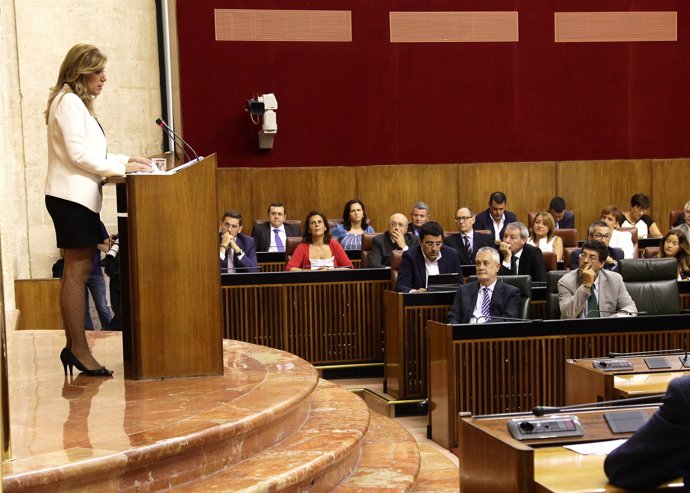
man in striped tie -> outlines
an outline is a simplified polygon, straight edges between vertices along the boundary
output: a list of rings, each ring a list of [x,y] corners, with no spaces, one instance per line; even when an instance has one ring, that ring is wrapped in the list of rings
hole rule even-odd
[[[496,249],[489,247],[482,247],[477,251],[475,263],[478,281],[462,285],[458,287],[453,305],[449,313],[448,323],[458,324],[471,323],[485,323],[493,321],[501,321],[505,318],[511,319],[519,317],[520,293],[519,289],[496,279],[500,268],[500,258]]]

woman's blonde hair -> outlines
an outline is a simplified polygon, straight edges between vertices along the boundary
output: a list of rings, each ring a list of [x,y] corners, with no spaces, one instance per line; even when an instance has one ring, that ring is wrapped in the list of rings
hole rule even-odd
[[[555,222],[551,214],[545,211],[539,211],[535,216],[535,223],[537,218],[537,217],[541,217],[544,223],[548,228],[546,240],[549,241],[553,238],[555,229]],[[532,228],[531,237],[535,244],[539,242],[534,231],[534,228]]]
[[[83,102],[89,112],[94,116],[93,105],[93,98],[88,92],[84,82],[87,76],[104,69],[107,58],[99,49],[92,45],[86,44],[77,44],[70,49],[66,55],[61,65],[58,78],[56,84],[51,88],[45,113],[46,123],[47,123],[51,106],[55,98],[60,92],[66,83],[73,93],[77,95]]]

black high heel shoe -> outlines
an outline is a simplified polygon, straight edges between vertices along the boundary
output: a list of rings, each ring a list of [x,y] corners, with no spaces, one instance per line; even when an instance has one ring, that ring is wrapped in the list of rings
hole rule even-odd
[[[63,348],[60,354],[60,359],[63,365],[65,375],[67,375],[67,368],[69,367],[70,376],[73,374],[73,367],[75,367],[84,374],[88,376],[111,376],[113,372],[103,367],[93,370],[86,368],[74,355],[69,348]]]

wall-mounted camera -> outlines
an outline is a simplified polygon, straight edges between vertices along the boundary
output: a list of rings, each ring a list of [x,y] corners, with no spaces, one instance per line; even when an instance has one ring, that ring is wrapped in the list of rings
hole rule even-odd
[[[277,132],[277,119],[276,112],[278,105],[276,96],[272,93],[268,93],[246,101],[246,111],[249,112],[252,120],[257,125],[261,123],[262,127],[258,134],[259,138],[259,149],[269,149],[273,148],[273,141],[274,137]]]

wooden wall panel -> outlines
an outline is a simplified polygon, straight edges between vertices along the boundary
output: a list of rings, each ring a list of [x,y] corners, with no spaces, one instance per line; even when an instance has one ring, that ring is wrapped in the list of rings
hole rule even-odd
[[[659,12],[646,12],[639,11],[635,12],[554,12],[555,36],[555,42],[626,42],[677,41],[677,12],[673,11]]]
[[[601,210],[610,205],[615,205],[622,210],[628,209],[630,204],[630,197],[636,193],[641,192],[652,195],[651,160],[614,160],[610,161],[581,161],[559,162],[557,166],[557,189],[558,195],[565,197],[569,208],[576,213],[576,225],[580,238],[585,238],[589,224],[600,217]]]
[[[251,225],[255,217],[263,217],[260,211],[255,211],[252,206],[252,185],[251,168],[218,168],[216,181],[217,191],[218,223],[220,223],[223,212],[229,209],[233,209],[237,210],[243,214],[243,233],[247,234],[251,234]]]
[[[317,167],[315,168],[254,168],[251,172],[252,191],[251,198],[252,208],[255,212],[255,218],[266,218],[266,209],[269,203],[277,201],[283,202],[286,206],[288,218],[304,220],[307,213],[312,210],[318,210],[327,215],[328,219],[334,219],[342,217],[343,207],[347,201],[357,197],[357,188],[356,167]]]
[[[423,42],[517,42],[519,38],[518,21],[518,11],[466,11],[462,12],[389,12],[391,43],[404,42],[418,43]]]
[[[15,304],[20,313],[17,329],[32,330],[46,329],[59,330],[63,328],[59,301],[60,279],[25,279],[14,281],[15,291]]]
[[[555,195],[556,185],[555,162],[534,162],[532,163],[491,163],[463,164],[459,165],[458,181],[459,195],[458,205],[469,205],[477,213],[487,209],[489,195],[495,191],[503,191],[507,197],[507,209],[516,213],[518,220],[526,224],[528,211],[547,209],[550,199]]]
[[[664,232],[670,229],[669,214],[671,210],[683,210],[684,205],[690,198],[690,191],[687,186],[690,175],[690,159],[658,160],[653,160],[651,165],[652,171],[652,206],[653,216],[661,231]]]
[[[457,183],[457,165],[398,165],[396,166],[366,166],[357,168],[357,177],[359,197],[366,205],[368,214],[373,221],[373,227],[379,232],[387,229],[388,219],[393,213],[400,212],[410,217],[412,205],[419,200],[429,204],[431,219],[440,223],[445,230],[455,230],[454,215],[457,205],[458,192]]]

